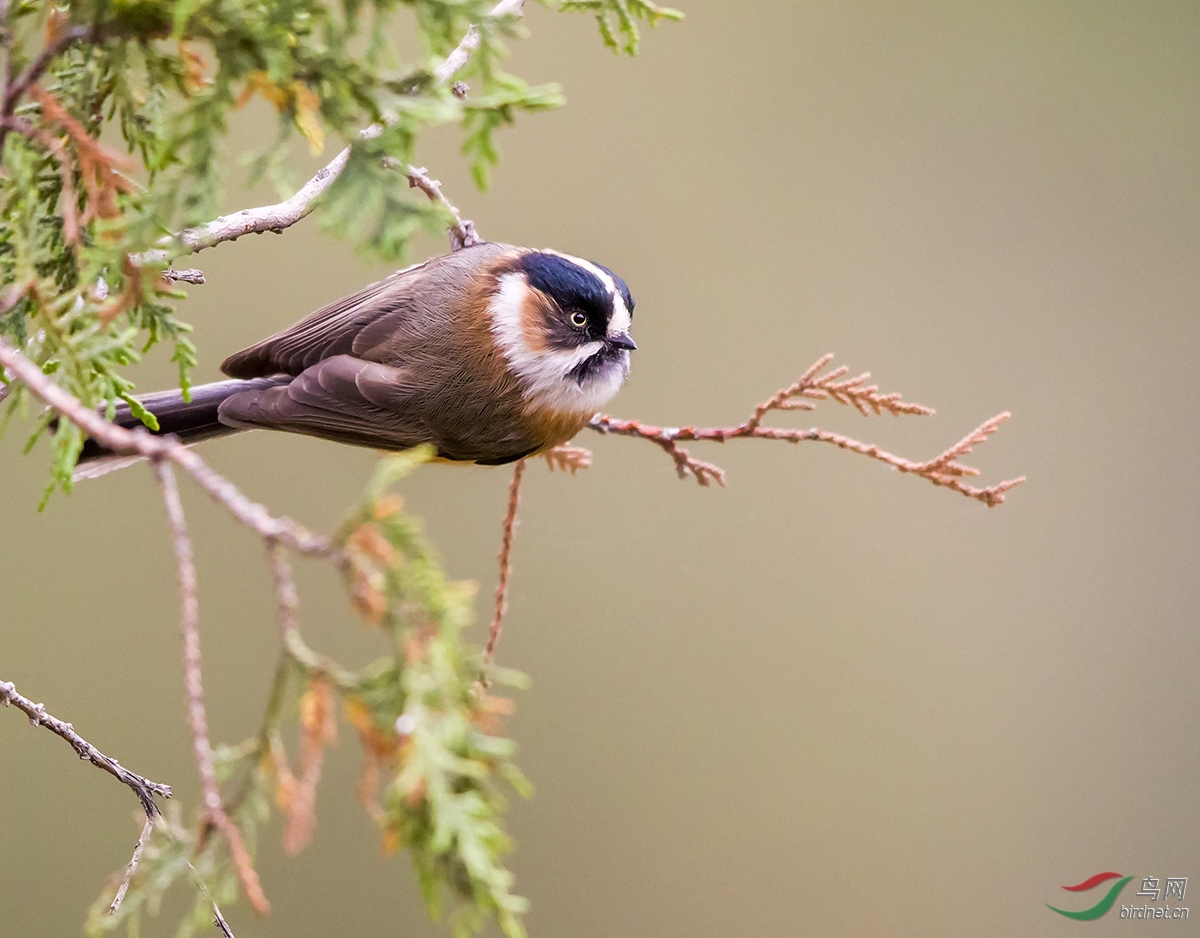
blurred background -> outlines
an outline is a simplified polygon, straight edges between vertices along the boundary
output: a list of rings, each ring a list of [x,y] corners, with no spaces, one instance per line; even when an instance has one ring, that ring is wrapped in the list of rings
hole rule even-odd
[[[679,480],[662,452],[640,441],[583,435],[596,465],[574,479],[532,464],[526,479],[510,611],[498,661],[532,675],[509,726],[537,796],[511,809],[518,891],[531,899],[533,936],[909,935],[1124,933],[1117,911],[1087,926],[1056,916],[1045,904],[1084,909],[1101,896],[1060,889],[1109,869],[1137,877],[1199,877],[1198,424],[1189,375],[1200,355],[1200,9],[1193,3],[681,2],[688,20],[646,33],[639,60],[617,59],[602,48],[590,20],[529,6],[530,39],[514,46],[513,69],[532,80],[561,80],[569,105],[503,133],[503,161],[487,195],[472,190],[451,128],[429,139],[419,158],[487,237],[595,257],[624,276],[637,299],[635,371],[611,412],[670,425],[735,423],[824,352],[939,412],[933,418],[870,418],[829,402],[799,418],[924,460],[1005,408],[1014,419],[970,458],[987,484],[1025,473],[1030,479],[995,510],[830,446],[744,442],[692,450],[729,470],[725,490]],[[22,457],[23,426],[13,424],[0,445],[4,536],[0,540],[0,674],[132,769],[173,785],[189,811],[199,794],[185,726],[174,571],[161,506],[146,468],[127,469],[35,510],[48,474],[46,448]],[[75,934],[106,877],[126,863],[139,830],[130,793],[13,711],[0,714],[1,931],[8,935]],[[281,856],[278,822],[265,833],[258,864],[275,912],[256,921],[243,903],[226,911],[238,936],[431,934],[405,855],[382,857],[374,828],[352,796],[360,755],[352,731],[328,757],[314,844],[295,861]],[[209,279],[184,305],[203,356],[196,380],[212,380],[223,357],[388,271],[321,237],[312,218],[284,234],[225,245],[195,259]],[[238,741],[257,728],[276,652],[272,599],[258,541],[183,482],[198,554],[206,684],[214,739]],[[203,446],[203,455],[253,496],[320,529],[333,526],[373,469],[372,453],[285,435],[252,434]],[[508,469],[428,467],[403,486],[452,575],[480,583],[478,641],[489,615]],[[299,567],[306,637],[353,665],[374,656],[377,639],[349,612],[334,576],[307,562]],[[154,353],[136,375],[145,390],[175,385],[166,354]],[[240,116],[238,143],[259,144],[274,118],[251,107]],[[233,186],[230,210],[274,198]],[[1196,934],[1199,914],[1166,930]],[[166,913],[146,933],[170,934]]]

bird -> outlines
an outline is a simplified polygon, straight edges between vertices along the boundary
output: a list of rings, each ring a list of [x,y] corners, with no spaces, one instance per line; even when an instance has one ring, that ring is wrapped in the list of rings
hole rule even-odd
[[[625,282],[605,266],[563,252],[485,242],[403,269],[315,312],[290,327],[226,358],[220,368],[229,380],[144,395],[137,401],[157,419],[156,435],[171,435],[186,444],[253,429],[279,430],[388,452],[429,444],[442,460],[500,466],[547,450],[572,438],[618,391],[630,372],[634,300]],[[91,478],[136,461],[86,440],[75,478]],[[126,428],[144,425],[127,403],[117,406],[113,422]]]

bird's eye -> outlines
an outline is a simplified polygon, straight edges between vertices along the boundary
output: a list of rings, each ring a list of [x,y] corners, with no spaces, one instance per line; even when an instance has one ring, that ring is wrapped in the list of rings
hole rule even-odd
[[[569,320],[572,326],[578,329],[582,329],[586,327],[588,323],[588,317],[583,311],[575,311],[570,314]]]

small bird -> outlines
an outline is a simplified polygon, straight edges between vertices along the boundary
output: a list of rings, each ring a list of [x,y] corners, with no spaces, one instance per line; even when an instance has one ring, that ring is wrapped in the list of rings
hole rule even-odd
[[[282,430],[380,450],[400,450],[431,443],[440,458],[484,465],[506,464],[570,440],[617,392],[629,373],[634,301],[624,281],[603,266],[560,252],[484,242],[400,271],[314,313],[292,327],[227,358],[220,369],[232,379],[192,388],[188,401],[179,390],[159,392],[138,399],[159,420],[158,434],[172,434],[187,444],[248,429]],[[86,441],[76,478],[93,477],[135,461]],[[127,427],[142,426],[127,405],[118,406],[114,422]]]

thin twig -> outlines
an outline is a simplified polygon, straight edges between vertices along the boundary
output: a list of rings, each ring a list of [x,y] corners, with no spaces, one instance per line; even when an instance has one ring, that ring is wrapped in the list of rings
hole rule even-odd
[[[471,56],[481,45],[481,34],[478,27],[472,24],[458,45],[435,70],[434,75],[438,84],[444,84],[463,68]],[[497,19],[506,15],[521,16],[525,0],[502,0],[486,15],[490,19]]]
[[[116,914],[122,903],[129,888],[133,876],[140,862],[144,848],[153,830],[154,818],[148,814],[147,817],[120,886],[109,908],[109,915]]]
[[[10,379],[20,379],[32,393],[116,455],[134,455],[154,459],[168,459],[185,471],[212,497],[244,524],[264,538],[277,538],[299,553],[327,556],[335,552],[328,538],[313,533],[289,518],[272,516],[265,507],[242,494],[233,484],[210,468],[197,454],[171,437],[156,437],[141,428],[127,429],[109,422],[54,382],[36,365],[4,338],[0,336],[0,364],[9,370]]]
[[[181,500],[171,467],[161,457],[152,461],[163,495],[164,505],[171,529],[180,587],[181,603],[181,627],[184,643],[185,688],[194,753],[201,782],[205,817],[227,838],[239,877],[250,901],[257,911],[264,914],[270,909],[240,830],[225,811],[216,774],[209,734],[203,692],[196,576],[192,547]]]
[[[267,539],[268,564],[275,589],[278,625],[284,653],[311,674],[325,678],[340,688],[347,689],[357,686],[358,680],[355,674],[332,659],[313,651],[303,638],[299,626],[299,598],[295,583],[292,567],[284,546],[279,539]]]
[[[483,243],[483,239],[478,235],[473,221],[463,219],[458,210],[441,191],[441,183],[429,177],[426,169],[409,165],[407,175],[410,187],[420,189],[432,201],[442,205],[454,219],[454,223],[449,229],[452,252]]]
[[[134,791],[145,813],[150,817],[157,815],[158,809],[153,799],[154,794],[168,799],[173,795],[170,786],[154,782],[122,767],[118,761],[104,754],[78,734],[71,723],[64,722],[47,713],[44,704],[34,702],[17,692],[13,683],[0,681],[0,703],[7,707],[12,704],[27,715],[32,725],[45,727],[71,745],[80,758],[107,772]]]
[[[209,902],[214,915],[214,924],[221,932],[224,938],[235,938],[220,909],[203,879],[190,861],[187,866],[197,887]]]
[[[351,147],[346,147],[291,197],[280,203],[242,210],[231,215],[221,216],[206,224],[185,230],[160,242],[162,249],[144,252],[132,258],[136,265],[164,263],[171,258],[200,251],[225,242],[234,241],[243,236],[271,231],[278,233],[295,224],[311,213],[319,196],[329,189],[345,168],[351,155]]]
[[[510,558],[520,500],[520,488],[527,460],[521,459],[516,462],[509,488],[507,508],[503,525],[502,542],[498,560],[499,564],[499,573],[495,596],[495,609],[483,658],[484,674],[483,683],[486,688],[486,671],[490,667],[502,629],[503,621],[507,608],[507,596],[512,567]]]
[[[194,268],[182,269],[177,269],[169,267],[162,271],[161,276],[167,280],[174,281],[185,282],[196,285],[203,285],[206,281],[204,273],[200,270]]]
[[[712,428],[654,426],[634,420],[619,420],[603,414],[594,417],[587,426],[600,433],[638,437],[654,443],[671,456],[681,479],[692,475],[700,485],[725,484],[725,473],[719,466],[696,459],[678,443],[682,441],[702,441],[724,443],[734,439],[770,439],[790,442],[823,441],[872,458],[993,507],[1002,503],[1006,492],[1025,481],[1024,475],[982,489],[963,483],[962,477],[978,475],[980,471],[957,461],[975,446],[986,441],[1011,415],[1006,411],[988,420],[934,459],[919,463],[850,437],[817,428],[793,429],[762,426],[762,420],[769,411],[812,410],[812,401],[829,398],[846,405],[851,405],[865,415],[881,413],[931,415],[932,409],[902,400],[899,393],[881,394],[877,386],[864,384],[870,373],[844,379],[847,369],[843,365],[820,377],[816,375],[834,356],[824,355],[797,381],[756,406],[749,419],[735,426]]]
[[[0,680],[0,704],[11,704],[24,713],[35,726],[46,727],[51,732],[70,743],[79,756],[133,789],[142,805],[142,809],[148,817],[153,817],[159,812],[154,800],[154,795],[170,799],[170,785],[154,782],[125,768],[115,759],[103,753],[77,733],[72,725],[49,715],[44,704],[37,704],[22,696],[12,684]]]
[[[476,25],[470,24],[467,32],[458,45],[444,61],[435,69],[434,74],[437,83],[441,84],[446,82],[458,72],[466,63],[472,53],[478,49],[481,43],[481,33]]]

